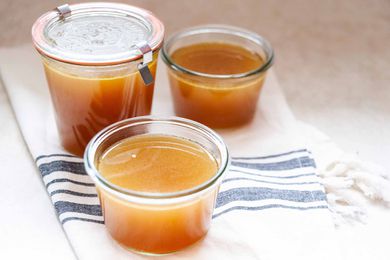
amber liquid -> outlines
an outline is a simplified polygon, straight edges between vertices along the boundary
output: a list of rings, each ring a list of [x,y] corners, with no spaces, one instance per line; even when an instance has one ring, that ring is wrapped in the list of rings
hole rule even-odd
[[[157,193],[171,193],[190,189],[205,182],[215,175],[217,171],[217,164],[214,158],[201,146],[188,140],[170,136],[152,135],[142,135],[120,141],[105,152],[98,163],[99,172],[112,184],[134,191]],[[142,252],[161,254],[177,251],[192,244],[200,239],[206,234],[209,227],[217,191],[216,189],[191,200],[174,204],[165,205],[161,204],[151,205],[140,204],[122,200],[103,190],[99,191],[106,226],[112,237],[127,248]]]
[[[259,95],[265,77],[264,73],[258,73],[251,76],[244,77],[237,79],[222,79],[194,76],[187,74],[170,71],[171,92],[173,96],[175,111],[177,115],[195,120],[214,128],[238,126],[250,122],[255,113]],[[173,61],[184,68],[197,72],[216,75],[226,75],[247,73],[259,68],[265,63],[261,56],[237,45],[228,44],[216,42],[210,42],[191,45],[180,48],[173,52],[171,56]]]
[[[78,156],[82,156],[85,148],[92,137],[99,131],[105,127],[115,122],[132,117],[150,114],[154,87],[153,85],[145,86],[140,75],[137,71],[118,76],[109,76],[95,77],[91,76],[85,77],[72,74],[65,71],[56,69],[53,65],[46,62],[44,64],[45,72],[56,114],[56,120],[62,145],[66,150]],[[156,58],[149,66],[153,75],[155,75],[156,67]],[[97,72],[91,71],[92,74]]]

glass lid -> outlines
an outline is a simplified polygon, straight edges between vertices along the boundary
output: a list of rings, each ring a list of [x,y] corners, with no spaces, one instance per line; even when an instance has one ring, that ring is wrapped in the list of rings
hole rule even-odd
[[[61,6],[52,11],[46,13],[37,19],[32,28],[32,35],[35,46],[40,53],[44,55],[60,61],[76,64],[87,65],[109,65],[122,63],[142,58],[143,53],[138,46],[148,44],[153,51],[159,49],[162,43],[164,35],[164,28],[162,23],[149,11],[136,7],[124,4],[112,3],[81,3],[83,4],[65,5]]]

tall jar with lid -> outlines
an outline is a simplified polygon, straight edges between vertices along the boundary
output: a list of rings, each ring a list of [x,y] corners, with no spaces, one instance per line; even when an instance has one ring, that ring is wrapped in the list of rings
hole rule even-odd
[[[150,114],[154,89],[154,81],[158,54],[163,41],[164,33],[164,27],[160,20],[147,10],[124,4],[112,3],[81,3],[83,4],[64,5],[44,14],[36,20],[32,28],[33,43],[41,55],[49,89],[54,107],[61,144],[69,152],[81,157],[86,146],[92,137],[103,128],[115,122],[132,117]]]

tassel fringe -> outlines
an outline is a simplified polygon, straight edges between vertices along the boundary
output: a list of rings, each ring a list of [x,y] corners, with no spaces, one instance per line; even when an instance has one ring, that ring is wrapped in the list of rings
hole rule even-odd
[[[390,208],[390,178],[383,168],[371,163],[363,162],[356,156],[344,154],[337,160],[335,160],[318,172],[319,176],[327,194],[328,203],[333,215],[336,225],[339,225],[346,222],[361,222],[365,223],[367,214],[365,208],[368,202],[381,204]]]

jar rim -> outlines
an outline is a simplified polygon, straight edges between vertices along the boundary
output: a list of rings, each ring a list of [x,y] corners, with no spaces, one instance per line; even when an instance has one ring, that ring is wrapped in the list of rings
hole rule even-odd
[[[114,194],[119,197],[129,200],[134,199],[141,200],[145,202],[149,200],[155,200],[159,201],[164,200],[173,200],[186,198],[210,189],[216,185],[227,170],[230,163],[230,158],[228,149],[221,136],[209,128],[197,122],[187,119],[173,116],[169,117],[143,116],[122,120],[107,127],[94,136],[87,146],[84,155],[84,165],[89,176],[94,180],[95,184],[99,185],[107,191]],[[218,170],[214,176],[206,181],[194,187],[180,191],[163,193],[148,192],[144,192],[127,189],[114,184],[105,179],[100,173],[94,163],[96,159],[95,154],[102,142],[118,131],[123,130],[124,128],[146,124],[156,124],[154,123],[175,125],[185,127],[191,130],[207,135],[216,145],[221,155],[221,162],[218,166]]]
[[[274,53],[273,49],[268,41],[257,33],[239,27],[217,24],[207,24],[209,25],[204,25],[187,28],[172,35],[166,40],[162,48],[162,58],[167,65],[174,70],[190,75],[215,79],[234,79],[243,78],[264,72],[272,66],[274,61]],[[177,40],[185,37],[200,34],[209,34],[211,33],[226,34],[233,35],[250,40],[262,48],[266,55],[264,63],[257,68],[243,73],[231,74],[212,74],[200,72],[188,69],[174,62],[168,52],[168,48]]]
[[[90,65],[94,66],[119,64],[141,59],[144,53],[135,45],[145,41],[154,53],[162,47],[164,35],[164,26],[160,20],[151,12],[145,9],[126,4],[102,2],[91,2],[68,5],[70,12],[69,16],[63,17],[57,9],[52,10],[45,13],[38,18],[33,25],[31,30],[33,43],[35,47],[40,54],[62,62],[80,65]],[[96,55],[95,53],[77,52],[65,48],[59,48],[54,39],[48,36],[48,31],[50,27],[61,26],[67,23],[72,23],[76,19],[85,18],[86,22],[91,16],[96,17],[115,17],[144,26],[146,26],[144,33],[147,38],[138,40],[136,44],[129,43],[129,49],[121,47],[121,49],[109,54],[103,53]],[[122,35],[118,35],[118,39],[121,39]],[[64,27],[65,32],[69,27]]]

